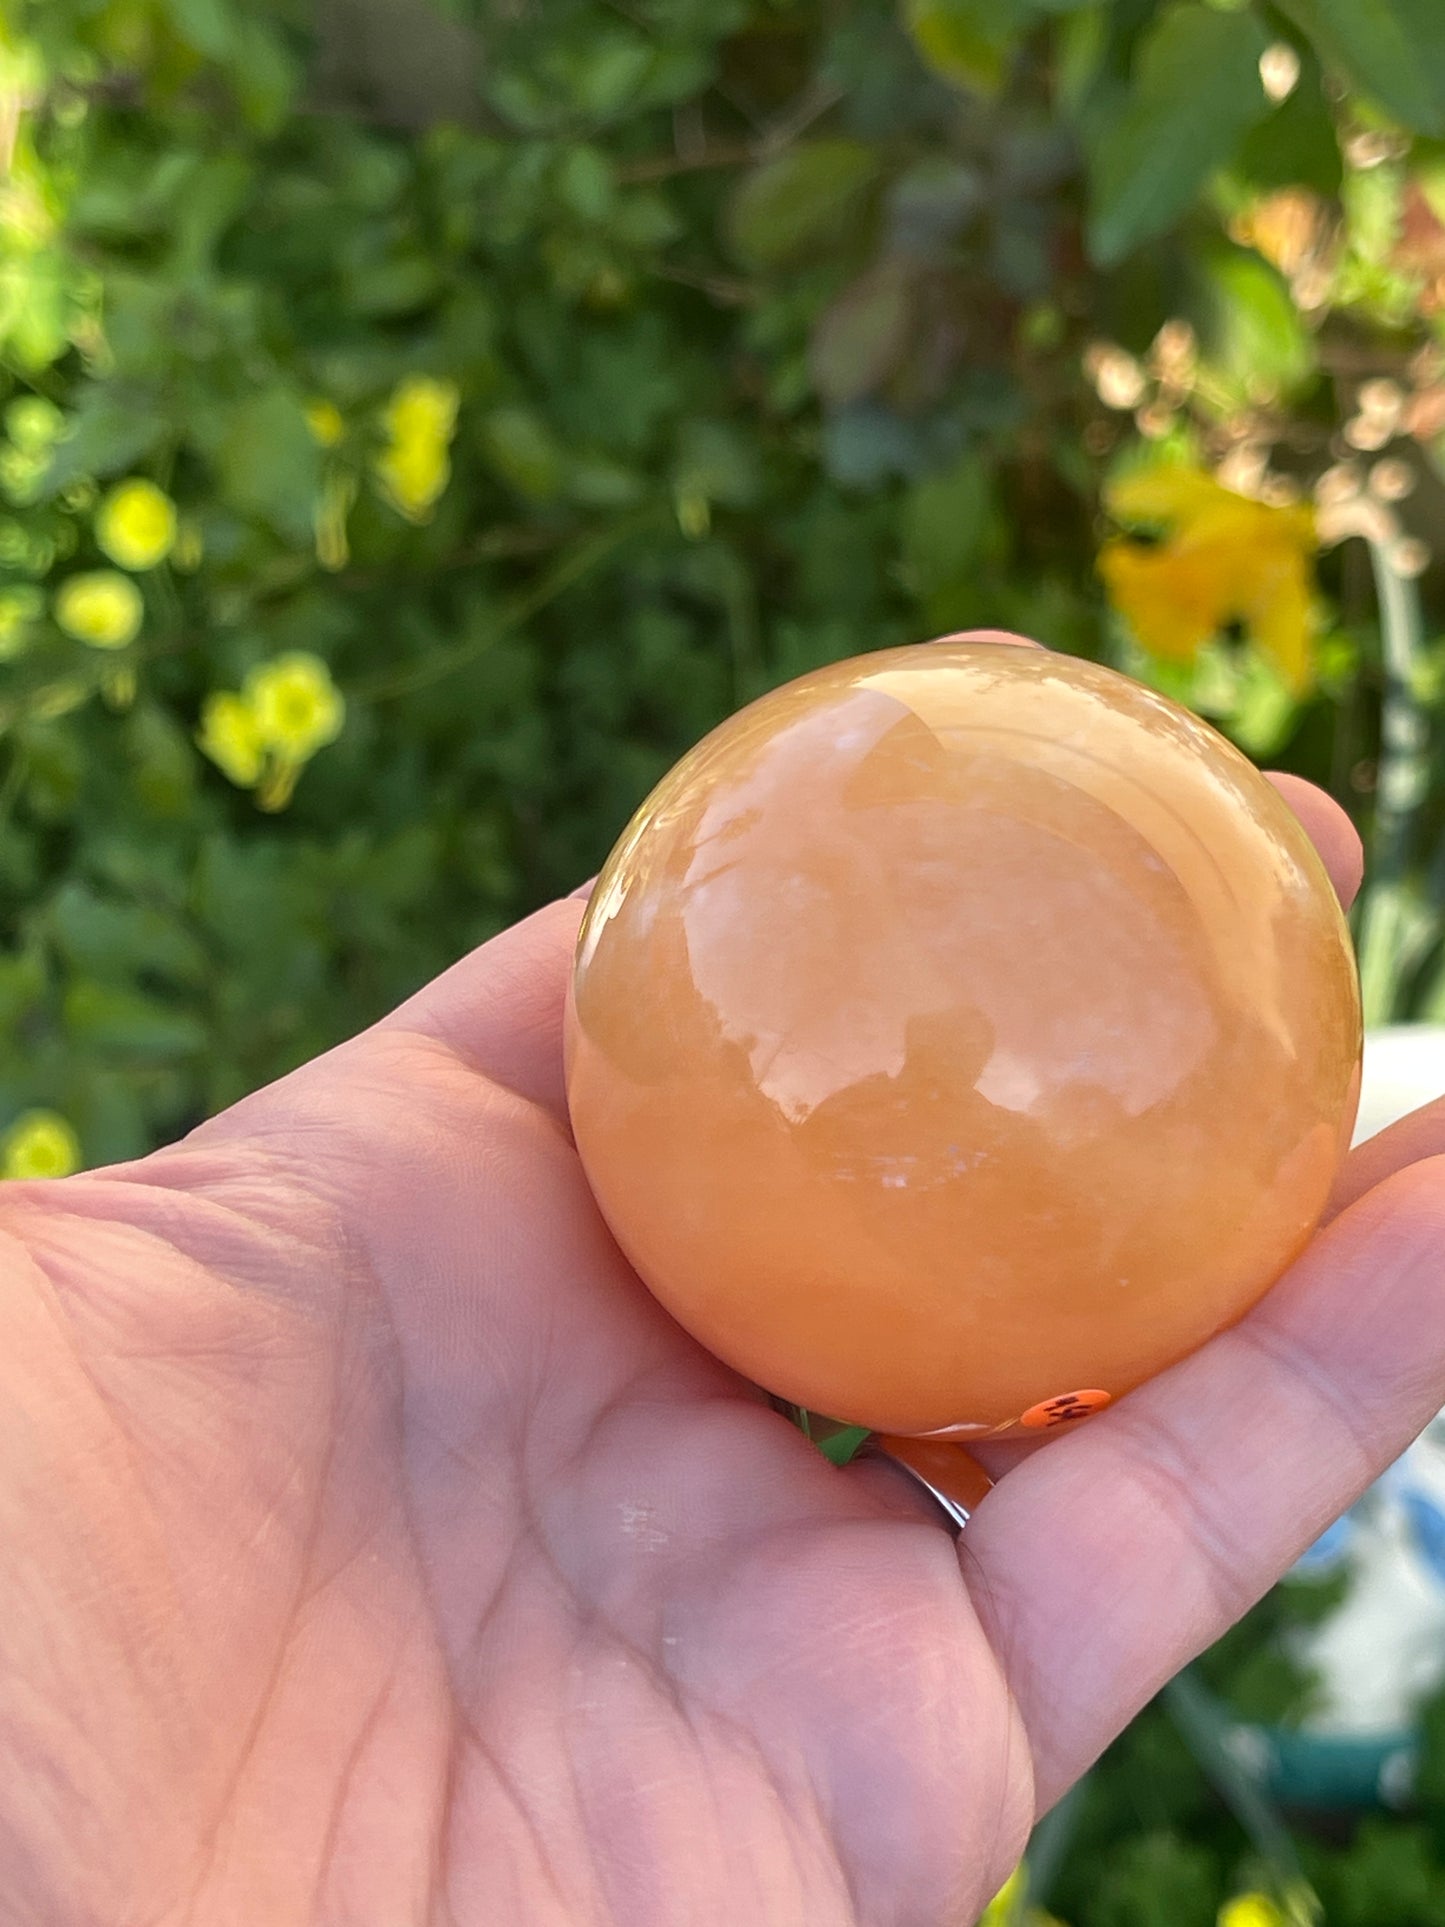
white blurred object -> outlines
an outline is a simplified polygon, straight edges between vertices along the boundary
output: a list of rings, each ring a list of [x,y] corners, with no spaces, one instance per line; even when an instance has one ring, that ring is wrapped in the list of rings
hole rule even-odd
[[[1372,1031],[1365,1038],[1363,1079],[1354,1142],[1359,1143],[1420,1106],[1445,1093],[1445,1025],[1395,1025]]]
[[[1445,1418],[1443,1414],[1344,1518],[1299,1563],[1300,1574],[1348,1570],[1349,1588],[1338,1610],[1301,1636],[1297,1651],[1319,1680],[1321,1701],[1303,1730],[1322,1739],[1378,1740],[1396,1745],[1421,1702],[1445,1680]],[[1367,1034],[1356,1144],[1445,1093],[1445,1026],[1401,1026],[1383,1028]]]

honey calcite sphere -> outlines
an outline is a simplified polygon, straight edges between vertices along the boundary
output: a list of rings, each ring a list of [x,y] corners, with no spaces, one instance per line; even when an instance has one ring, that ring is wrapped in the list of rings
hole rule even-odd
[[[1342,914],[1318,856],[1286,804],[1239,752],[1192,715],[1110,669],[1002,643],[951,640],[827,666],[761,699],[713,732],[665,778],[631,823],[599,878],[582,928],[568,1013],[568,1096],[576,1141],[590,1185],[619,1244],[657,1298],[709,1350],[772,1393],[834,1417],[892,1433],[969,1435],[1065,1425],[1115,1398],[1241,1316],[1301,1250],[1319,1216],[1353,1124],[1361,1040],[1356,975]]]

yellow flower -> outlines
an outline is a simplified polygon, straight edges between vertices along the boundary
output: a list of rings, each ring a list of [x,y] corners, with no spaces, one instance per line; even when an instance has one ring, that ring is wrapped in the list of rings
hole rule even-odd
[[[383,422],[393,442],[425,439],[449,441],[454,433],[460,397],[456,384],[424,376],[411,376],[403,380],[393,393],[383,413]]]
[[[378,457],[374,469],[385,491],[399,509],[412,521],[420,522],[426,519],[448,485],[451,469],[446,443],[417,438],[395,444]]]
[[[233,692],[213,692],[204,700],[197,740],[201,749],[235,785],[245,788],[253,787],[261,776],[264,759],[264,744],[257,717],[250,703]]]
[[[316,398],[306,404],[305,411],[306,424],[313,438],[320,447],[328,449],[336,446],[342,439],[345,433],[345,420],[337,406],[327,398]]]
[[[347,523],[357,492],[357,479],[354,474],[333,469],[324,482],[313,516],[316,555],[320,566],[329,572],[337,572],[345,567],[350,557]]]
[[[30,641],[32,625],[43,611],[44,597],[38,588],[28,585],[20,585],[0,591],[0,661],[9,661],[22,653]]]
[[[286,762],[299,764],[338,736],[344,722],[345,704],[324,661],[308,652],[292,652],[259,667],[248,676],[242,693],[254,716],[262,744]]]
[[[110,490],[95,515],[95,534],[100,549],[113,561],[127,569],[139,571],[156,567],[171,551],[176,541],[177,519],[175,504],[157,485],[143,479],[129,479]]]
[[[1313,513],[1303,506],[1272,506],[1227,490],[1205,471],[1179,462],[1140,470],[1118,482],[1106,493],[1106,504],[1119,521],[1160,530],[1162,540],[1152,544],[1121,536],[1105,542],[1098,563],[1111,600],[1145,650],[1165,660],[1188,661],[1226,626],[1238,621],[1294,692],[1303,692],[1311,679],[1312,577],[1310,562],[1316,543]]]
[[[0,1177],[7,1179],[63,1178],[78,1169],[81,1161],[81,1149],[74,1130],[62,1116],[49,1110],[35,1109],[25,1113],[15,1120],[0,1142]]]
[[[11,402],[5,410],[5,426],[7,434],[17,447],[32,452],[47,452],[64,431],[65,417],[57,406],[45,397],[37,395],[22,395]]]
[[[54,598],[53,611],[57,623],[67,634],[95,648],[114,649],[126,646],[138,633],[143,617],[143,601],[139,590],[129,578],[110,569],[72,575],[61,584]]]
[[[1274,1901],[1262,1892],[1255,1891],[1236,1896],[1224,1904],[1217,1914],[1217,1927],[1288,1927],[1286,1916]]]
[[[451,468],[448,450],[455,431],[460,392],[453,383],[415,375],[399,384],[381,415],[389,444],[375,461],[375,473],[385,493],[405,516],[416,523],[426,520],[449,483]]]

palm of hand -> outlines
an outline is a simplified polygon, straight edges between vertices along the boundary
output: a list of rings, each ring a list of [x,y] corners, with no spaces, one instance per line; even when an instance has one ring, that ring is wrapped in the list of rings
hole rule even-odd
[[[1032,1819],[1175,1667],[1248,1603],[1438,1404],[1442,1316],[1420,1337],[1437,1242],[1431,1164],[1409,1163],[1341,1217],[1261,1311],[1123,1407],[1013,1470],[969,1528],[962,1555],[882,1467],[831,1468],[745,1385],[694,1347],[643,1292],[600,1226],[560,1119],[557,1018],[576,905],[557,905],[442,979],[392,1020],[143,1164],[57,1187],[8,1187],[8,1442],[0,1486],[10,1557],[0,1624],[0,1860],[11,1876],[0,1919],[306,1927],[308,1923],[902,1923],[966,1922],[1009,1871]],[[1321,1326],[1354,1374],[1347,1414]],[[1267,1483],[1240,1501],[1245,1466],[1272,1457]],[[1320,1419],[1338,1432],[1321,1474]]]

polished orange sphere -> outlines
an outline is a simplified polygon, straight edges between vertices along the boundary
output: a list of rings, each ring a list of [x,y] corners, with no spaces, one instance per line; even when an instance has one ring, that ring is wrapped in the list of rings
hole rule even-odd
[[[600,875],[581,932],[568,1015],[568,1093],[575,1138],[591,1187],[619,1244],[657,1298],[706,1348],[772,1393],[845,1421],[910,1435],[1062,1430],[1193,1349],[1252,1306],[1309,1239],[1349,1137],[1358,1085],[1360,1014],[1351,949],[1339,906],[1314,848],[1274,788],[1218,733],[1159,695],[1104,667],[999,643],[969,641],[901,649],[828,666],[764,697],[713,732],[666,777],[637,814]]]

